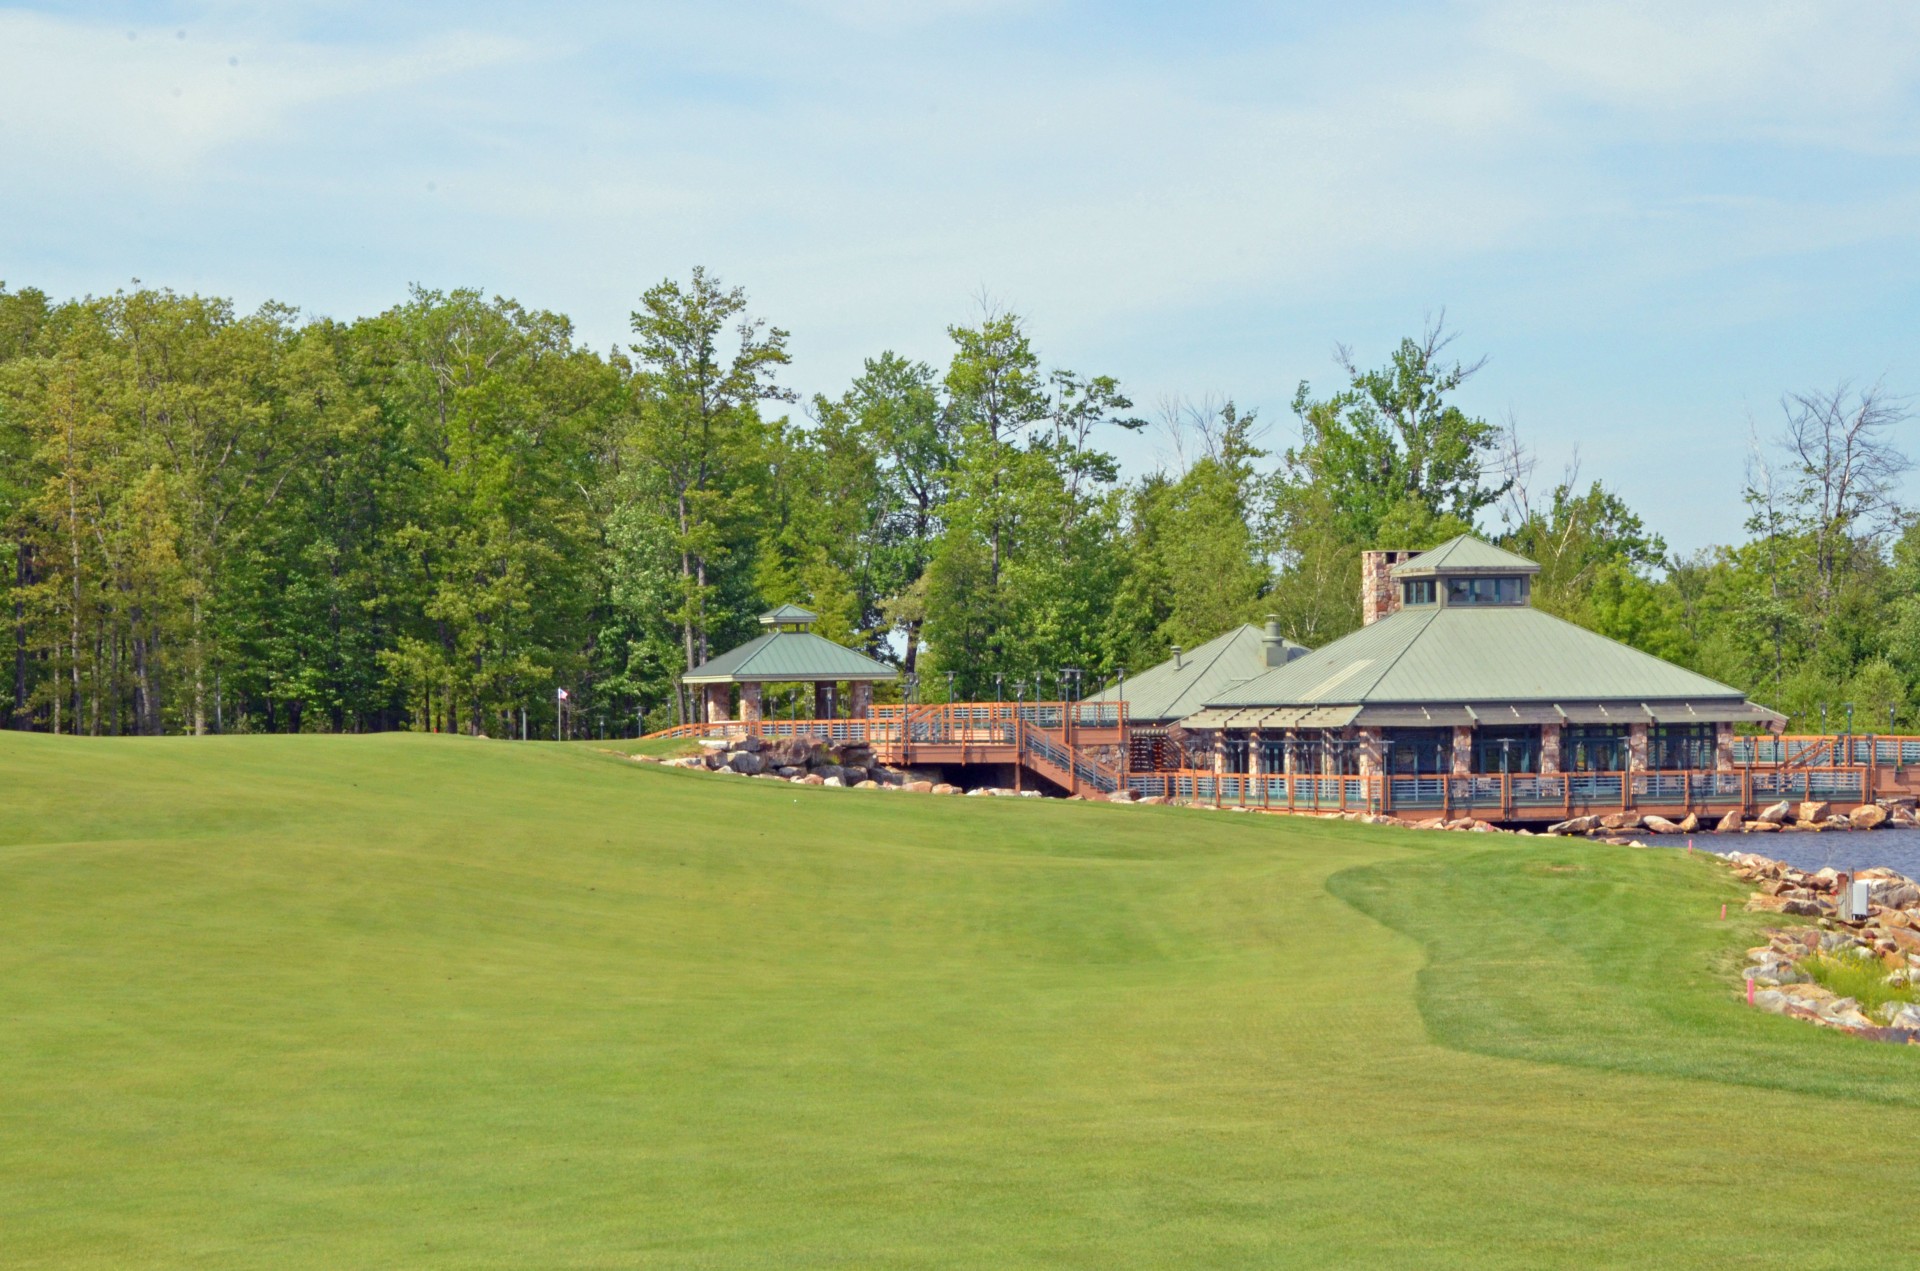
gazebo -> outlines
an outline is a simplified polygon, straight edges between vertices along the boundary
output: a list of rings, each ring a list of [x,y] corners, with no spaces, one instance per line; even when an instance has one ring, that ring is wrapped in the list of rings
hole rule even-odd
[[[769,683],[812,683],[815,691],[814,717],[827,718],[833,714],[836,685],[848,683],[849,718],[867,718],[871,708],[873,683],[898,678],[896,668],[821,637],[809,629],[819,616],[794,604],[784,604],[759,616],[767,633],[707,661],[682,676],[683,684],[703,686],[704,714],[707,723],[729,721],[732,687],[739,686],[739,721],[752,722],[762,719],[762,687]]]

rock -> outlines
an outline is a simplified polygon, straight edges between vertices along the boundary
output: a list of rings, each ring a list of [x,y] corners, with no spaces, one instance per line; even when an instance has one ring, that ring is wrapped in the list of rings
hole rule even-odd
[[[1897,828],[1913,828],[1920,827],[1920,816],[1912,810],[1905,808],[1896,808],[1891,815],[1891,824]]]
[[[1757,1008],[1776,1014],[1784,1013],[1791,1002],[1786,993],[1776,989],[1763,989],[1754,994],[1753,1003]]]
[[[764,744],[762,739],[756,736],[746,736],[733,740],[728,748],[735,753],[760,754]]]
[[[1810,800],[1798,804],[1797,819],[1803,822],[1823,822],[1831,813],[1831,803],[1821,800]]]
[[[1157,806],[1164,805],[1167,801],[1166,796],[1156,795],[1139,798],[1138,803],[1144,806]]]
[[[1135,801],[1131,790],[1115,790],[1104,796],[1106,801],[1114,803],[1130,804]]]
[[[1819,832],[1825,829],[1824,822],[1800,820],[1795,822],[1781,825],[1783,830],[1807,832]]]
[[[1785,899],[1780,912],[1797,916],[1818,916],[1823,912],[1819,901],[1796,899]]]
[[[1784,898],[1759,894],[1755,894],[1750,898],[1745,907],[1748,912],[1763,912],[1784,913],[1789,902]]]
[[[799,766],[788,765],[775,768],[776,775],[789,779],[806,775],[806,770]]]
[[[1855,808],[1847,816],[1854,828],[1866,830],[1878,828],[1886,823],[1891,818],[1887,810],[1874,804],[1864,804]]]
[[[960,789],[953,785],[945,783],[932,785],[930,793],[937,795],[955,795],[961,793]]]
[[[1696,813],[1689,812],[1678,825],[1679,833],[1692,834],[1699,832],[1700,820]]]
[[[1675,834],[1680,832],[1680,826],[1669,819],[1655,815],[1649,815],[1643,818],[1644,827],[1650,832],[1656,834]]]
[[[841,778],[851,787],[859,782],[869,779],[871,775],[866,767],[859,765],[844,765],[840,771]]]
[[[1572,818],[1550,825],[1545,832],[1552,835],[1567,835],[1584,834],[1600,827],[1601,817],[1593,815],[1587,815]]]
[[[1744,831],[1751,833],[1766,833],[1777,832],[1782,828],[1778,822],[1762,820],[1745,823]]]
[[[881,786],[878,782],[869,778],[855,783],[849,788],[864,789],[878,789],[887,788]]]
[[[822,777],[817,773],[810,773],[802,777],[794,779],[797,783],[813,786],[821,786],[825,784],[827,779]]]
[[[902,783],[901,789],[908,792],[923,793],[933,793],[935,788],[932,782],[924,780],[915,780]]]
[[[827,787],[842,788],[846,786],[845,780],[839,774],[822,778],[822,785]]]
[[[1782,801],[1770,806],[1758,813],[1757,819],[1777,826],[1787,820],[1792,814],[1793,809],[1789,803]]]
[[[1890,1027],[1911,1030],[1920,1030],[1920,1005],[1910,1003],[1899,1005],[1898,1009],[1894,1011],[1888,1022]]]
[[[813,767],[813,774],[825,778],[836,778],[841,779],[844,785],[845,769],[836,764],[823,764]]]
[[[1721,817],[1715,827],[1717,832],[1739,832],[1745,824],[1742,814],[1737,810],[1732,810]]]
[[[746,775],[757,775],[765,771],[767,767],[766,762],[759,753],[742,751],[731,754],[728,760],[728,765],[733,771]]]
[[[770,762],[779,767],[807,767],[817,756],[815,743],[806,737],[776,737],[764,743],[762,752]]]
[[[1920,953],[1920,932],[1904,927],[1889,927],[1885,928],[1885,936],[1900,952],[1910,955]]]
[[[1904,910],[1920,906],[1920,887],[1905,880],[1897,882],[1875,883],[1870,889],[1870,896],[1873,901],[1891,910]]]
[[[699,739],[699,745],[710,751],[716,750],[724,752],[729,749],[731,744],[730,739],[723,737],[708,737]]]
[[[1628,830],[1639,828],[1642,823],[1642,819],[1638,813],[1628,812],[1616,812],[1606,814],[1600,818],[1600,825],[1605,829]]]

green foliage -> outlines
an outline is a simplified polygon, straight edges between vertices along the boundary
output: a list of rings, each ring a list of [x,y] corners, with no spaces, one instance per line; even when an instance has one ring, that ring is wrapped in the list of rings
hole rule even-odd
[[[1796,965],[1815,982],[1842,997],[1851,997],[1859,1003],[1864,1013],[1874,1017],[1880,1007],[1890,1003],[1910,1003],[1916,1000],[1915,991],[1904,985],[1896,986],[1888,983],[1889,969],[1876,956],[1859,957],[1850,952],[1845,954],[1821,953],[1801,959]]]

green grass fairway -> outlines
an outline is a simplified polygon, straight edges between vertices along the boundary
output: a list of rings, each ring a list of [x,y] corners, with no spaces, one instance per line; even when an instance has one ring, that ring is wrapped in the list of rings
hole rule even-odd
[[[1905,1256],[1920,1119],[1920,1052],[1862,1043],[1746,1010],[1728,986],[1756,925],[1726,874],[1703,858],[1548,840],[1412,833],[1220,813],[822,790],[634,765],[593,748],[414,737],[82,741],[0,733],[0,1267],[17,1268],[772,1267],[1844,1267]]]

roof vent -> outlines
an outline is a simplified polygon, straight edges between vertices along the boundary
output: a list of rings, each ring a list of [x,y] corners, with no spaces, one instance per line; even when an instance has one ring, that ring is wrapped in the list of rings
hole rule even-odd
[[[1266,618],[1262,639],[1265,665],[1270,668],[1283,666],[1290,660],[1287,643],[1282,635],[1278,616],[1270,613]]]
[[[1180,645],[1175,644],[1171,646],[1175,668],[1179,669],[1183,667],[1183,651]]]

